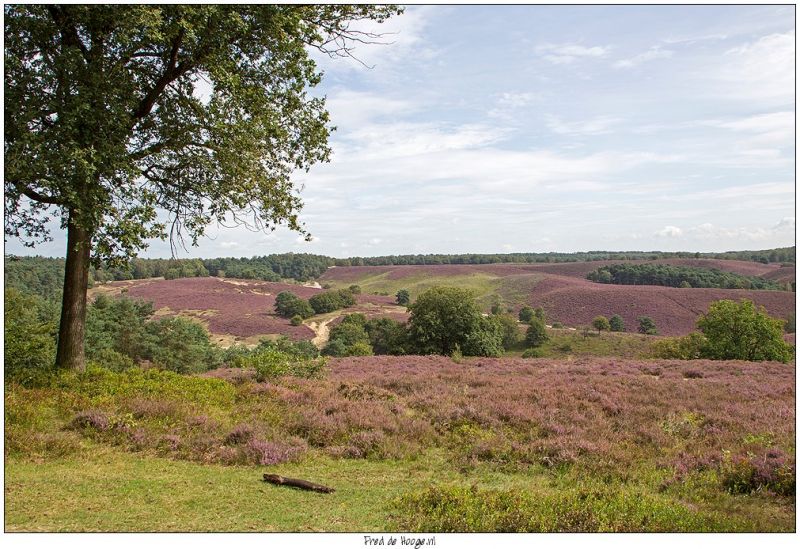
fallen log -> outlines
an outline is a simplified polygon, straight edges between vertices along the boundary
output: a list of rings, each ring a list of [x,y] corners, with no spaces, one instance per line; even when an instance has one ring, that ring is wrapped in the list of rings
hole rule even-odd
[[[333,488],[300,479],[295,479],[273,474],[266,473],[262,476],[264,481],[277,485],[281,485],[294,487],[302,489],[324,493],[331,493],[336,490]]]

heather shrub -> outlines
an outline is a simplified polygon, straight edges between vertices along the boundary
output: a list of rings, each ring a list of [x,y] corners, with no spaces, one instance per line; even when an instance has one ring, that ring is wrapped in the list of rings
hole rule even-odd
[[[107,415],[105,412],[98,410],[87,410],[79,413],[74,417],[70,424],[71,427],[75,429],[92,429],[98,431],[105,431],[109,429],[111,424]]]
[[[795,313],[790,313],[787,317],[784,326],[784,331],[787,333],[795,333]]]
[[[303,322],[303,317],[299,315],[294,315],[290,320],[290,324],[293,326],[300,326]]]
[[[775,448],[756,454],[750,452],[733,456],[727,455],[720,469],[721,483],[725,490],[733,494],[747,494],[758,491],[767,490],[780,495],[793,497],[796,492],[796,469],[794,461],[789,459],[781,450]]]
[[[564,327],[565,326],[561,323],[562,322],[554,321],[551,326],[555,329],[560,329]]]

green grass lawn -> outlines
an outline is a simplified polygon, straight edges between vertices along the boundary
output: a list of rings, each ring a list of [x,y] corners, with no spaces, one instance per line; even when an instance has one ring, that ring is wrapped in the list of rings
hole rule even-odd
[[[433,481],[434,477],[452,479],[454,474],[443,469],[444,462],[435,458],[401,463],[358,460],[337,460],[321,457],[275,467],[206,465],[134,454],[94,445],[80,456],[38,462],[10,459],[5,464],[5,531],[364,531],[388,529],[389,502],[410,486]],[[321,494],[267,484],[260,479],[266,470],[322,483],[336,488],[334,494]]]
[[[523,493],[523,502],[533,503],[536,523],[563,528],[563,520],[575,520],[575,511],[582,510],[581,520],[610,517],[606,528],[625,530],[643,524],[667,526],[666,531],[792,531],[794,524],[793,510],[766,499],[735,497],[723,493],[707,500],[702,486],[694,486],[692,494],[680,491],[661,493],[658,476],[644,474],[623,484],[608,485],[601,479],[533,470],[500,470],[484,466],[460,472],[440,451],[432,451],[417,459],[392,461],[334,459],[318,455],[276,467],[207,465],[130,453],[88,442],[78,455],[41,462],[12,458],[5,463],[5,528],[7,532],[147,532],[194,531],[318,532],[438,530],[481,530],[489,512],[495,522],[505,514],[519,520],[519,510],[477,500],[470,502],[469,489],[479,498],[481,493],[503,498]],[[265,470],[334,486],[336,493],[321,494],[265,484],[260,478]],[[467,500],[455,499],[443,516],[424,505],[433,486],[446,490],[466,490]],[[474,522],[460,520],[470,516]],[[575,523],[579,532],[583,522]]]

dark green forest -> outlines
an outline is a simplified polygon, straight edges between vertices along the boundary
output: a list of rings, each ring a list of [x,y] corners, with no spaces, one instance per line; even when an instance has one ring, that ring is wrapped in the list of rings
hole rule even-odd
[[[706,268],[653,264],[614,264],[601,267],[587,274],[587,279],[600,283],[627,285],[650,285],[691,288],[755,289],[766,290],[793,290],[794,286],[753,276],[746,276],[713,268]]]

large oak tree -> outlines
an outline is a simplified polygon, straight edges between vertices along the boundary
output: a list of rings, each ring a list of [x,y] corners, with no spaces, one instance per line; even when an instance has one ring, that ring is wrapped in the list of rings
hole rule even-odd
[[[397,8],[368,6],[128,5],[5,5],[5,231],[31,245],[48,238],[49,220],[58,218],[67,233],[66,267],[57,357],[59,367],[82,368],[89,263],[109,262],[131,256],[153,237],[197,240],[211,221],[245,223],[254,228],[270,230],[281,224],[308,236],[297,216],[301,203],[291,175],[329,157],[329,119],[323,101],[307,93],[322,77],[308,53],[312,46],[332,56],[349,56],[355,43],[372,41],[376,35],[354,29],[365,20],[381,21],[398,12]],[[210,90],[210,94],[198,94],[200,85]]]

